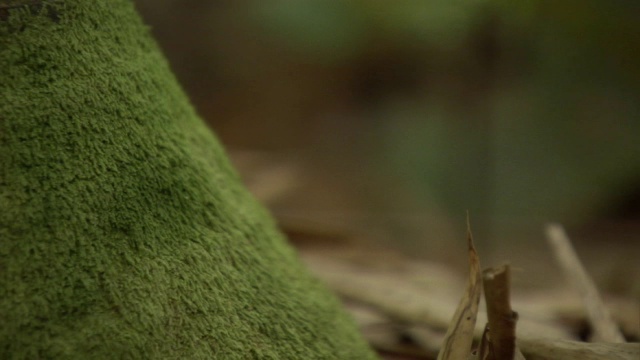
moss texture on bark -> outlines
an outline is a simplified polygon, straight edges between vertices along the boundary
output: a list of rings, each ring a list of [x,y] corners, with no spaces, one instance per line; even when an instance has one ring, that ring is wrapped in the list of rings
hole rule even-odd
[[[232,359],[375,359],[336,299],[304,269],[267,214],[244,189],[217,140],[197,116],[129,0],[0,1],[0,359],[60,358],[99,359],[105,358]]]

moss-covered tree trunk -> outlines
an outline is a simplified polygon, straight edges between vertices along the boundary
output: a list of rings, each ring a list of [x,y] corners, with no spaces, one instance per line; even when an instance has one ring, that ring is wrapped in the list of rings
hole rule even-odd
[[[303,268],[266,213],[243,188],[216,139],[196,115],[129,0],[0,1],[0,359],[145,359],[369,359],[374,357],[334,297]]]

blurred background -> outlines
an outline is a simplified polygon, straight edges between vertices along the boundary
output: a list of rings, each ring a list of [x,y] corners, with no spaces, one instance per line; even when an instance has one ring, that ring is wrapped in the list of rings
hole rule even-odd
[[[527,272],[526,281],[536,282],[529,274],[554,262],[544,242],[543,225],[550,221],[564,223],[586,263],[612,290],[627,291],[631,285],[639,295],[637,258],[640,250],[640,5],[632,0],[524,0],[518,1],[494,0],[137,0],[137,5],[200,114],[208,122],[225,145],[250,188],[266,203],[292,238],[317,237],[329,242],[349,238],[423,258],[452,262],[466,270],[465,239],[466,213],[468,209],[477,245],[488,267],[506,261]]]

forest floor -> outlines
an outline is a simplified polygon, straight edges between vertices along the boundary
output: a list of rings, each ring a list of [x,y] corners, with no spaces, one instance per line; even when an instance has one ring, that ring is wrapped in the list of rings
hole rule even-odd
[[[579,252],[561,225],[547,223],[542,241],[535,244],[516,241],[488,251],[471,240],[473,229],[469,226],[467,237],[439,250],[440,258],[417,256],[403,249],[369,239],[366,234],[345,230],[348,226],[305,220],[290,216],[296,208],[283,215],[280,198],[301,195],[294,165],[274,162],[259,156],[247,156],[232,153],[232,157],[251,191],[272,210],[281,227],[313,273],[343,299],[345,307],[356,321],[364,337],[383,359],[479,359],[488,360],[510,358],[519,359],[622,359],[637,360],[640,356],[640,266],[637,261],[640,250],[640,241],[620,241],[615,227],[605,224],[581,235]],[[495,258],[507,259],[509,265],[495,264]]]

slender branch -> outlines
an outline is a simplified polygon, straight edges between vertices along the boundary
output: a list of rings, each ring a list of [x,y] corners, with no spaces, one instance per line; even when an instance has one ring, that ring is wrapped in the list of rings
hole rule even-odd
[[[593,328],[593,341],[611,342],[618,343],[625,342],[624,338],[603,302],[595,285],[580,261],[569,239],[561,225],[553,224],[549,224],[546,229],[547,237],[559,264],[564,272],[568,280],[576,287],[580,294],[589,320]]]
[[[515,345],[516,335],[515,330],[518,316],[516,312],[512,311],[510,303],[510,269],[508,264],[500,267],[486,269],[483,273],[483,282],[487,311],[492,351],[493,355],[492,359],[499,360],[513,360],[515,352]]]

